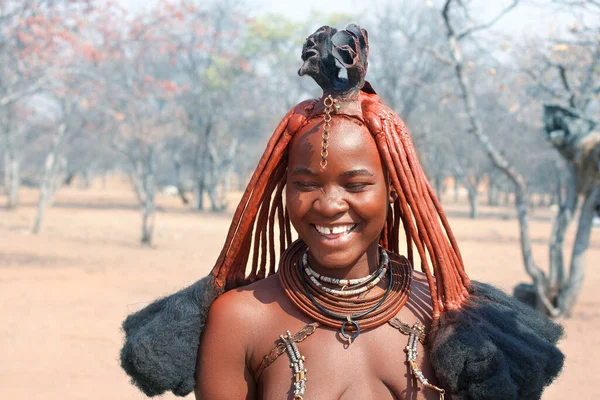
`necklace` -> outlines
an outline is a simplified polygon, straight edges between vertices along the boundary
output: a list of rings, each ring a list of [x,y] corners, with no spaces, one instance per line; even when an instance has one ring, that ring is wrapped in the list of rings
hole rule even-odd
[[[288,298],[305,314],[315,321],[327,326],[340,330],[341,337],[349,343],[356,339],[362,330],[373,328],[383,324],[396,315],[408,299],[412,277],[412,268],[405,258],[396,256],[388,264],[389,280],[387,290],[383,293],[363,298],[348,298],[319,290],[306,278],[306,274],[302,272],[302,258],[307,246],[301,240],[297,240],[282,254],[278,274],[281,284]]]
[[[313,270],[308,263],[308,251],[305,252],[302,259],[305,272],[309,275],[313,276],[320,281],[339,286],[343,287],[347,287],[356,286],[367,282],[374,279],[384,267],[385,264],[386,266],[389,262],[389,258],[386,251],[382,248],[380,248],[381,261],[378,269],[366,277],[353,279],[342,279],[334,278],[322,275]]]
[[[310,267],[308,263],[308,251],[305,252],[302,258],[302,265],[307,277],[317,290],[339,296],[351,296],[363,293],[377,285],[385,274],[389,263],[389,257],[383,248],[381,248],[381,262],[377,270],[365,277],[356,279],[340,279],[328,277],[319,274]],[[321,281],[341,286],[341,290],[328,287],[318,282]]]
[[[343,286],[341,290],[334,289],[323,285],[313,276],[305,270],[307,277],[310,281],[318,290],[335,295],[340,296],[350,296],[360,294],[365,292],[377,285],[386,272],[388,268],[382,268],[377,275],[373,277],[371,281],[355,289],[351,289],[357,286],[351,286],[350,290],[346,290],[346,286]],[[303,281],[307,278],[303,277]]]
[[[390,268],[390,274],[388,286],[386,292],[377,303],[367,310],[351,315],[341,315],[330,311],[317,302],[315,298],[311,292],[304,275],[301,274],[306,295],[307,295],[313,304],[315,306],[323,313],[330,317],[343,321],[340,330],[341,336],[350,344],[359,336],[361,329],[359,324],[356,320],[369,314],[376,310],[383,303],[390,293],[393,283],[392,269]],[[357,329],[354,334],[347,333],[345,329],[352,325]]]

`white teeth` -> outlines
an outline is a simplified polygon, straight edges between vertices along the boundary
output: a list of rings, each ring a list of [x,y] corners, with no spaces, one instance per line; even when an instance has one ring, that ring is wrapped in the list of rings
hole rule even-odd
[[[351,230],[355,225],[353,224],[349,224],[351,225],[340,225],[332,227],[327,227],[316,225],[315,226],[316,229],[319,233],[324,234],[339,234],[347,232]]]

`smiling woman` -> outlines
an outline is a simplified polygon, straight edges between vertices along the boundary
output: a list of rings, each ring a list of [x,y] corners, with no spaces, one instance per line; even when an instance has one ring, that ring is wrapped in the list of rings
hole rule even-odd
[[[122,366],[146,395],[159,395],[168,389],[181,396],[194,390],[198,399],[413,399],[450,397],[454,399],[536,399],[562,368],[563,356],[555,345],[562,334],[561,327],[490,286],[468,280],[458,247],[441,207],[424,175],[405,125],[379,98],[366,79],[368,44],[366,31],[352,24],[343,31],[324,26],[308,37],[303,47],[301,74],[311,75],[324,91],[321,98],[300,103],[283,119],[272,136],[235,213],[226,242],[211,274],[188,288],[156,302],[125,320],[126,342],[121,355]],[[418,252],[421,272],[414,271],[413,247]],[[347,79],[339,77],[340,67],[347,69]],[[292,242],[292,225],[300,239]]]

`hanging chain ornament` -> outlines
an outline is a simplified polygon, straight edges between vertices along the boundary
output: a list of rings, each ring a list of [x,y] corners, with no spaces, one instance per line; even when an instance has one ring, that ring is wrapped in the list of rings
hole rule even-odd
[[[334,103],[336,102],[330,94],[324,100],[325,111],[324,118],[324,126],[322,134],[322,143],[321,158],[320,165],[322,169],[326,168],[327,164],[329,133],[331,126],[331,112],[333,111]]]

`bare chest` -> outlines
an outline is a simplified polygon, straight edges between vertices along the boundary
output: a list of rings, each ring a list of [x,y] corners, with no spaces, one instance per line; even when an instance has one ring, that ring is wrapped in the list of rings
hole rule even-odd
[[[304,377],[306,378],[304,399],[428,399],[440,398],[426,389],[422,390],[411,373],[404,350],[408,342],[408,337],[386,324],[375,329],[362,333],[356,341],[350,345],[342,341],[337,331],[328,328],[320,327],[296,345],[297,351],[303,359],[303,366],[307,371]],[[262,399],[294,399],[294,384],[298,378],[293,365],[293,360],[286,351],[260,373],[257,379],[258,397]],[[426,360],[425,348],[419,344],[418,364],[426,375],[432,375],[431,370]]]

